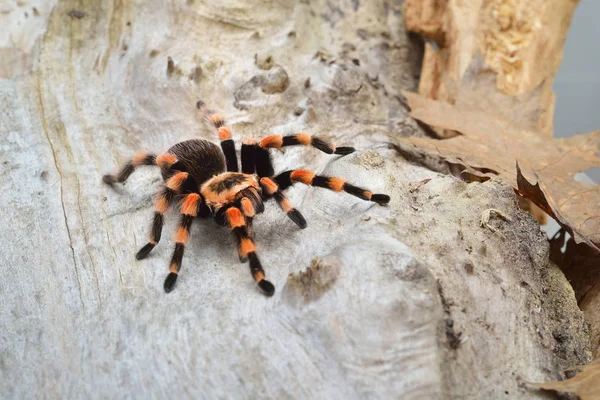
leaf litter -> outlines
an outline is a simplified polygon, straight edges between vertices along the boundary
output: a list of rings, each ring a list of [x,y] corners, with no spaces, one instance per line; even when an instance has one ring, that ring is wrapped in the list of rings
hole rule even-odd
[[[505,95],[496,88],[494,73],[486,68],[481,61],[474,60],[458,86],[454,104],[429,99],[414,93],[403,92],[411,111],[410,116],[434,128],[457,131],[460,135],[444,140],[414,137],[395,138],[395,144],[400,151],[443,160],[451,164],[461,165],[464,169],[460,176],[469,181],[498,180],[515,188],[520,195],[530,200],[552,217],[572,235],[577,243],[585,243],[600,253],[600,185],[588,185],[574,180],[575,174],[600,165],[600,131],[558,139],[542,135],[533,129],[540,113],[537,90],[518,96]]]

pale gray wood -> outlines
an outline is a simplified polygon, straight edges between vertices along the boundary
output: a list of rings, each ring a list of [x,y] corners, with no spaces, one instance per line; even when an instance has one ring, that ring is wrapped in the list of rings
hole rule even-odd
[[[399,4],[382,1],[299,2],[291,1],[230,0],[219,6],[200,1],[154,1],[142,2],[38,2],[10,4],[2,15],[3,53],[18,61],[3,69],[0,84],[0,185],[1,295],[0,387],[4,398],[509,398],[537,398],[545,395],[525,388],[524,381],[556,378],[562,368],[584,362],[588,356],[586,328],[565,277],[547,262],[547,245],[534,220],[517,209],[512,191],[493,182],[468,184],[408,163],[387,147],[388,135],[421,134],[397,97],[401,88],[415,90],[421,54],[417,43],[407,40]],[[305,214],[309,227],[301,231],[272,204],[255,224],[259,249],[268,277],[278,288],[274,298],[263,297],[252,283],[247,265],[239,264],[229,232],[208,222],[195,223],[177,288],[167,296],[162,288],[170,256],[175,218],[169,219],[161,243],[148,259],[138,262],[133,255],[146,241],[159,172],[148,168],[135,173],[124,186],[113,190],[101,183],[102,174],[113,171],[140,148],[161,152],[179,140],[198,137],[216,140],[194,108],[199,98],[226,115],[240,141],[273,133],[309,132],[361,151],[341,159],[312,150],[291,148],[274,155],[278,171],[299,166],[338,176],[393,197],[389,207],[376,206],[347,195],[306,187],[291,188],[288,197]],[[501,209],[513,222],[490,221],[503,237],[480,225],[481,214],[488,208]],[[445,326],[450,318],[464,341],[457,349],[450,348]],[[275,65],[268,71],[259,69],[270,55]],[[167,57],[176,65],[168,74]]]

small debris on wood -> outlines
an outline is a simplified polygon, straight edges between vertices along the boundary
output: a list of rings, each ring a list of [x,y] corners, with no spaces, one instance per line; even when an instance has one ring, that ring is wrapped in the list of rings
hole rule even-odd
[[[457,333],[454,329],[454,321],[451,319],[446,319],[445,322],[446,323],[445,330],[446,335],[448,339],[448,344],[452,349],[456,349],[462,344],[463,340],[462,335],[462,331]]]
[[[367,31],[364,29],[358,29],[356,32],[359,37],[364,40],[366,40],[368,37],[369,36]]]
[[[274,60],[272,56],[268,56],[264,58],[259,57],[258,54],[255,54],[255,65],[259,68],[263,70],[270,70],[274,65]]]
[[[264,76],[260,75],[255,75],[251,79],[240,86],[234,91],[234,101],[233,105],[238,109],[242,110],[246,110],[248,108],[246,102],[252,99],[256,91],[256,88],[261,87],[265,84],[265,80]]]
[[[270,69],[265,78],[264,84],[262,86],[262,92],[269,94],[282,93],[288,88],[290,83],[288,75],[284,68],[279,65],[276,66]]]
[[[347,42],[345,42],[342,46],[342,55],[345,56],[349,53],[355,51],[356,51],[356,47],[354,44]]]
[[[468,262],[469,263],[465,263],[464,267],[466,272],[469,274],[473,274],[474,270],[474,267],[472,263]]]
[[[170,57],[168,57],[167,70],[167,76],[171,77],[175,70],[175,65],[173,59]]]
[[[199,83],[202,77],[203,72],[202,67],[198,65],[191,71],[189,75],[189,79],[194,81],[197,85]]]
[[[149,54],[150,58],[152,58],[156,57],[159,53],[159,51],[154,49],[155,50],[152,50]]]
[[[444,295],[443,289],[441,283],[441,282],[438,278],[437,283],[438,292],[442,303],[442,305],[445,313],[449,315],[450,315],[450,306],[451,304],[449,303]]]
[[[84,18],[87,14],[86,12],[80,10],[74,9],[67,14],[67,15],[71,17],[71,18],[80,19]]]
[[[289,274],[284,290],[284,298],[287,302],[294,303],[307,303],[318,300],[321,297],[334,285],[341,271],[341,265],[338,259],[332,258],[315,258],[311,261],[311,265],[304,270]]]
[[[336,61],[335,57],[331,54],[324,50],[318,50],[313,57],[313,59],[318,59],[322,62],[327,62],[331,64],[336,62],[334,61]]]
[[[489,225],[489,221],[491,217],[491,212],[508,222],[512,222],[512,219],[507,215],[501,211],[496,209],[486,209],[482,214],[480,222],[482,227],[486,227],[503,238],[505,238],[505,236],[495,228],[493,226]]]
[[[416,186],[410,188],[408,192],[413,193],[417,191],[424,185],[431,181],[431,178],[427,178],[417,183]]]
[[[306,79],[304,83],[304,88],[306,89],[310,88],[311,85],[311,81],[310,77]]]

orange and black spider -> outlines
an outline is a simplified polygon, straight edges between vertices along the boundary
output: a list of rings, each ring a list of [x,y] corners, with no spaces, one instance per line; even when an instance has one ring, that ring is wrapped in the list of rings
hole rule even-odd
[[[307,227],[303,215],[289,203],[282,191],[297,182],[340,192],[344,191],[360,198],[382,204],[389,203],[389,195],[376,194],[348,183],[341,178],[321,176],[306,170],[289,170],[275,176],[268,149],[294,145],[312,146],[328,154],[346,155],[355,151],[352,147],[336,147],[316,137],[301,133],[289,136],[271,135],[259,141],[249,141],[242,144],[241,151],[242,172],[238,171],[238,163],[231,131],[220,114],[208,112],[207,120],[214,126],[221,141],[221,150],[213,143],[200,139],[193,139],[175,144],[165,153],[158,155],[146,153],[137,154],[115,175],[105,175],[102,180],[109,185],[125,182],[137,167],[145,165],[160,166],[164,182],[156,197],[154,218],[148,243],[136,253],[137,260],[145,258],[160,241],[165,212],[175,204],[181,212],[181,220],[175,238],[176,243],[170,264],[170,272],[164,283],[165,292],[170,292],[175,284],[180,270],[185,247],[189,238],[190,227],[195,217],[212,218],[220,225],[230,227],[237,241],[240,262],[248,262],[252,276],[264,294],[271,297],[275,290],[274,285],[265,279],[265,273],[259,260],[253,238],[252,222],[255,215],[264,211],[263,201],[274,198],[289,218],[301,228]],[[204,109],[204,102],[198,101],[197,108]]]

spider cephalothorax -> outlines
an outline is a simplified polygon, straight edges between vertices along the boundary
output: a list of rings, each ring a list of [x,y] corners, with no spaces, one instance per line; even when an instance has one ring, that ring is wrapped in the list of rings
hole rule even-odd
[[[214,210],[218,210],[227,204],[233,203],[240,198],[244,190],[261,190],[255,175],[236,172],[226,172],[215,176],[202,184],[200,188],[200,192],[203,197],[206,204]]]
[[[242,262],[249,261],[251,273],[262,292],[270,297],[276,288],[265,278],[265,273],[256,252],[252,224],[255,215],[264,211],[263,200],[274,198],[289,218],[301,228],[306,228],[306,222],[301,213],[292,206],[283,193],[285,189],[298,182],[308,185],[325,188],[339,192],[344,191],[360,198],[382,204],[388,203],[390,199],[387,195],[377,194],[350,184],[340,178],[320,176],[306,170],[289,170],[275,176],[268,149],[294,145],[312,146],[326,153],[344,155],[352,153],[354,149],[350,147],[335,147],[316,137],[303,133],[289,136],[271,135],[259,141],[250,141],[241,145],[241,172],[239,172],[236,152],[230,129],[219,114],[208,112],[207,120],[215,127],[221,141],[221,148],[206,140],[194,139],[178,143],[161,155],[138,153],[115,175],[105,175],[102,180],[109,185],[125,182],[137,167],[145,165],[160,166],[164,182],[156,197],[154,218],[148,243],[137,252],[136,259],[145,258],[160,240],[166,211],[172,206],[177,206],[181,214],[181,220],[175,238],[175,246],[170,265],[170,272],[164,283],[164,290],[169,293],[173,289],[180,270],[185,246],[188,242],[190,227],[196,217],[215,219],[221,225],[228,225],[237,239],[239,257]],[[205,109],[204,104],[199,100],[198,108]]]

